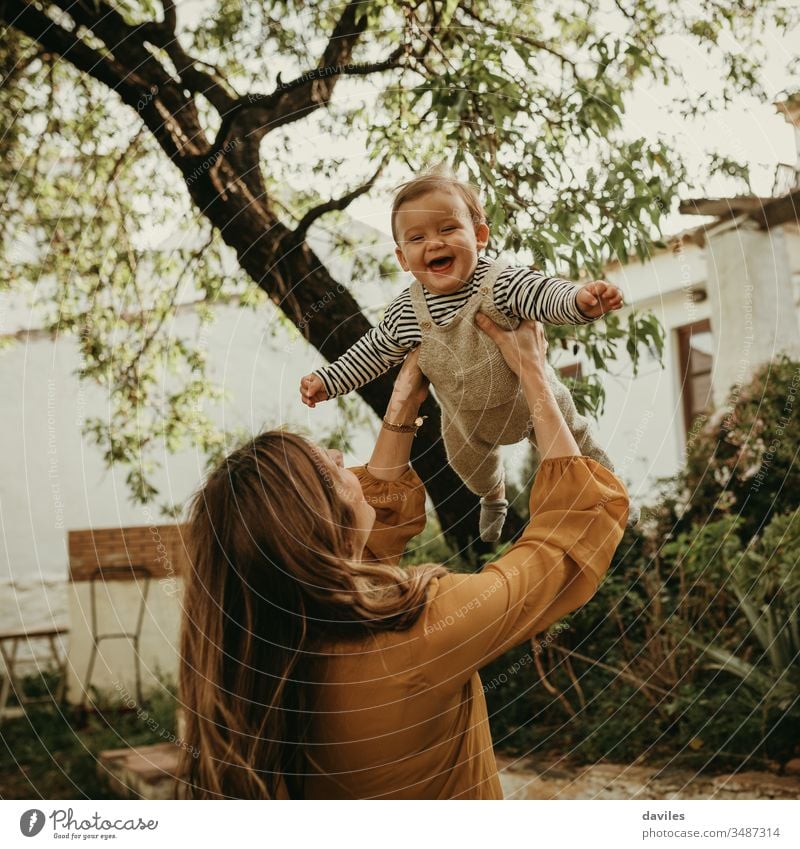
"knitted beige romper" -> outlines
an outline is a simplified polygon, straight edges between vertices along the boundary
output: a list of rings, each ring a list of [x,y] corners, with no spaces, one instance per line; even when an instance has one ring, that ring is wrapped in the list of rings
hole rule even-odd
[[[515,444],[527,438],[536,446],[529,409],[518,378],[508,366],[495,343],[473,323],[478,310],[504,328],[513,329],[521,323],[518,318],[505,316],[494,304],[493,290],[495,282],[508,263],[497,260],[492,264],[478,290],[445,326],[439,326],[433,321],[427,306],[421,284],[415,280],[410,286],[410,297],[421,332],[419,367],[434,388],[442,410],[442,434],[449,462],[470,490],[482,496],[494,490],[504,478],[499,446]],[[609,458],[594,441],[587,418],[579,414],[569,391],[548,363],[546,369],[556,401],[582,453],[594,459],[613,471]]]

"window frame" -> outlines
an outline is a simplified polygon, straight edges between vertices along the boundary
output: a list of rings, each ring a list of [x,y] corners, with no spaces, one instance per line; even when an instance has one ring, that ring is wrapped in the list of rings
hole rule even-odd
[[[695,417],[700,415],[702,411],[696,411],[693,417],[692,410],[692,380],[696,377],[708,374],[713,375],[714,359],[712,354],[710,367],[707,372],[689,373],[691,358],[691,339],[693,335],[705,332],[713,333],[711,326],[710,319],[706,318],[676,328],[678,340],[679,372],[683,418],[685,434],[688,438]]]

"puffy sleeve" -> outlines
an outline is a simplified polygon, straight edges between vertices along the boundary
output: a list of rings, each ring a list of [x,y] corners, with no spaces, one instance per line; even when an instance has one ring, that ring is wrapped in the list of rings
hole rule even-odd
[[[377,561],[397,564],[408,541],[423,530],[426,523],[425,500],[426,495],[424,485],[416,473],[410,468],[396,481],[383,481],[372,476],[365,465],[351,468],[359,480],[366,501],[374,507],[376,514],[375,524],[368,538],[362,559],[366,561]]]
[[[450,574],[432,582],[426,611],[414,627],[413,655],[431,686],[461,686],[477,670],[513,646],[521,644],[591,599],[610,565],[612,556],[622,537],[630,504],[624,484],[610,471],[586,455],[545,460],[541,463],[531,494],[531,520],[520,538],[503,556],[476,575]]]

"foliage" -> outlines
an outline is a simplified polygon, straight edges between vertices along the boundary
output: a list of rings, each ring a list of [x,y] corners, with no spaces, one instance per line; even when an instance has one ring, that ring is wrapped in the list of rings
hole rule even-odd
[[[382,192],[434,160],[448,158],[484,189],[494,248],[510,250],[556,273],[598,272],[609,258],[645,257],[660,238],[659,226],[687,177],[682,159],[666,139],[630,139],[623,130],[627,99],[636,85],[676,86],[679,108],[689,113],[711,109],[744,92],[762,95],[759,71],[767,25],[786,31],[796,23],[796,4],[779,0],[742,3],[726,0],[691,8],[681,0],[626,0],[607,10],[588,0],[554,4],[468,1],[418,4],[377,0],[342,7],[282,0],[249,4],[220,0],[200,16],[180,12],[174,33],[174,7],[146,1],[114,4],[8,1],[0,11],[6,24],[0,48],[3,72],[0,183],[5,207],[0,229],[0,285],[21,293],[27,285],[52,332],[75,334],[83,358],[79,376],[100,386],[109,403],[109,417],[84,422],[109,463],[126,463],[134,498],[152,500],[159,444],[172,451],[189,442],[214,459],[230,441],[213,423],[215,390],[203,341],[213,306],[227,300],[272,311],[260,292],[265,272],[241,274],[252,243],[236,242],[238,224],[211,227],[213,204],[199,206],[180,158],[194,145],[201,160],[232,109],[259,109],[265,92],[309,91],[308,103],[273,123],[267,113],[253,122],[251,158],[226,157],[227,189],[250,191],[264,223],[262,236],[298,227],[304,220],[330,237],[334,252],[353,255],[353,237],[341,220],[343,185],[373,186],[363,178],[383,162]],[[633,318],[627,327],[570,328],[571,340],[602,368],[623,341],[637,360],[639,342],[660,350],[660,331],[651,316]],[[725,68],[718,85],[695,91],[681,69],[684,50],[705,51]],[[363,250],[358,238],[352,283],[376,278],[390,268],[389,257]],[[337,48],[334,28],[347,18],[353,56],[325,71],[320,45]],[[580,408],[595,413],[603,408],[600,387],[585,382],[575,388]],[[195,332],[177,334],[175,315],[188,308],[198,316]],[[196,113],[198,126],[190,139],[180,135],[182,116]],[[63,60],[46,39],[78,43]],[[86,49],[99,56],[84,74],[77,69]],[[271,324],[298,320],[272,290],[289,319],[270,313]],[[40,9],[47,36],[29,37]],[[121,69],[119,86],[102,80]],[[145,82],[155,67],[162,86]],[[669,51],[678,36],[682,51]]]
[[[657,512],[657,535],[665,537],[686,532],[692,525],[727,517],[739,517],[735,532],[745,542],[767,525],[775,512],[800,508],[800,465],[797,461],[797,447],[800,436],[800,363],[782,355],[771,362],[759,368],[747,382],[733,388],[725,406],[698,421],[700,427],[693,430],[688,441],[685,468],[673,479],[665,483],[666,495]]]
[[[798,568],[800,511],[776,516],[758,541],[745,550],[734,530],[736,520],[724,519],[681,536],[654,559],[647,554],[649,543],[641,534],[628,530],[609,574],[594,599],[560,625],[564,630],[551,642],[545,637],[539,670],[527,645],[515,648],[482,671],[495,742],[517,753],[555,750],[576,760],[666,763],[718,770],[766,767],[797,755],[797,729],[800,725],[798,614]]]
[[[724,531],[725,539],[709,553],[721,560],[727,590],[736,602],[736,614],[745,618],[748,630],[733,636],[723,631],[709,642],[687,636],[692,645],[701,650],[701,658],[709,659],[708,668],[721,670],[737,677],[750,690],[753,707],[763,706],[768,714],[774,709],[785,712],[800,704],[800,574],[800,509],[791,513],[775,516],[763,533],[744,549],[732,531],[737,519],[721,520],[689,534],[684,534],[669,548],[677,555],[689,552],[695,557],[699,542],[718,529]]]
[[[422,532],[409,541],[402,559],[403,565],[408,565],[434,563],[441,563],[453,571],[474,571],[467,560],[447,541],[434,512],[428,512],[426,525]]]
[[[545,644],[538,663],[520,663],[529,647],[517,647],[481,673],[486,686],[506,672],[502,685],[487,688],[494,737],[516,752],[556,750],[582,760],[648,761],[714,769],[762,768],[798,756],[797,731],[800,725],[800,483],[797,479],[798,412],[796,400],[800,379],[798,363],[782,357],[758,370],[750,382],[734,390],[727,406],[690,433],[685,466],[666,486],[663,500],[645,512],[649,517],[638,529],[627,529],[610,570],[594,599],[566,620],[567,628]]]
[[[619,344],[624,341],[626,352],[632,364],[634,376],[638,374],[642,354],[640,348],[656,356],[662,368],[665,334],[658,320],[651,312],[641,314],[634,310],[628,313],[625,327],[617,314],[611,313],[603,317],[602,321],[580,326],[547,326],[548,340],[577,356],[584,349],[596,371],[580,378],[566,378],[564,382],[569,387],[579,413],[597,418],[604,413],[605,393],[599,375],[607,370],[610,363],[619,359]]]
[[[112,703],[88,713],[69,705],[51,706],[39,705],[29,708],[25,716],[4,721],[0,729],[0,796],[5,799],[28,799],[40,796],[50,799],[102,799],[115,798],[104,777],[98,776],[97,759],[104,750],[164,743],[160,731],[173,736],[176,732],[175,714],[176,704],[174,692],[165,687],[151,696],[145,705],[138,709],[124,710]],[[33,694],[41,687],[41,679],[26,681],[26,690]],[[51,681],[45,692],[53,692],[54,681]],[[145,709],[149,721],[143,719]]]

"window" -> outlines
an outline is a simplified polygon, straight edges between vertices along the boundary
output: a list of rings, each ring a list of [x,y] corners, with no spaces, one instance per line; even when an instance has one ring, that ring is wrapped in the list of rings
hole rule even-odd
[[[678,345],[680,361],[680,373],[685,430],[688,435],[696,417],[712,406],[713,337],[711,332],[709,319],[678,328]]]

